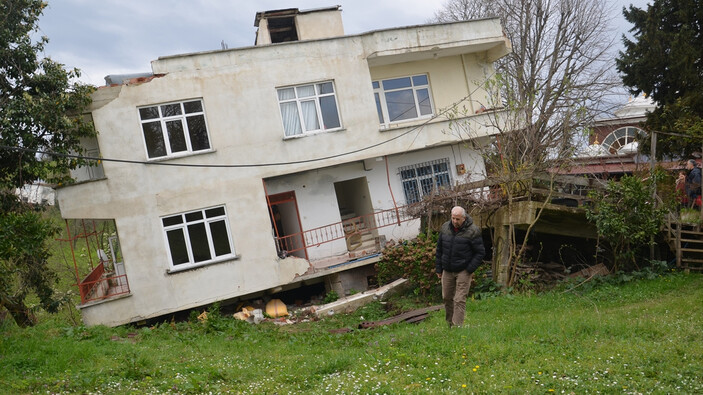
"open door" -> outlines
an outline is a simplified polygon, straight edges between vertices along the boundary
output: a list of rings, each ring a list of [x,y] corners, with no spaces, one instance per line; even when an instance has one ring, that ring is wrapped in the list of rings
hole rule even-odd
[[[302,236],[302,228],[294,190],[293,191],[281,193],[267,196],[269,209],[269,213],[277,250],[280,257],[284,257],[291,255],[302,258],[308,259],[307,252],[304,240]]]
[[[377,232],[377,228],[373,214],[374,211],[368,188],[368,183],[366,177],[362,177],[354,179],[334,183],[336,195],[346,239],[348,252],[363,250],[369,251],[374,249]]]

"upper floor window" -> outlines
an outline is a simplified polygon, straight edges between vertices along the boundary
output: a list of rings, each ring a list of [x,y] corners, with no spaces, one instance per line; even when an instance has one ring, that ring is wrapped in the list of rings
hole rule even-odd
[[[640,129],[635,127],[622,127],[610,133],[603,141],[602,145],[606,150],[612,154],[615,154],[622,150],[632,146],[636,141],[644,136],[644,132]],[[635,152],[637,147],[634,147]]]
[[[431,194],[443,188],[447,188],[451,187],[451,181],[449,169],[449,160],[446,158],[443,159],[402,167],[399,170],[404,193],[407,204],[419,202],[423,197]]]
[[[162,223],[169,249],[171,267],[175,269],[187,268],[193,266],[198,266],[220,260],[234,257],[234,251],[232,246],[227,216],[224,206],[210,208],[182,213],[161,218]]]
[[[372,81],[379,120],[380,124],[387,124],[400,121],[408,120],[430,116],[433,114],[433,109],[430,96],[429,84],[427,74],[396,78],[377,81]]]
[[[327,130],[340,128],[341,125],[333,81],[302,85],[277,89],[279,103],[283,121],[284,131],[286,137]]]
[[[148,156],[149,159],[164,157],[185,155],[186,154],[210,149],[210,143],[204,113],[202,99],[171,103],[138,108]]]

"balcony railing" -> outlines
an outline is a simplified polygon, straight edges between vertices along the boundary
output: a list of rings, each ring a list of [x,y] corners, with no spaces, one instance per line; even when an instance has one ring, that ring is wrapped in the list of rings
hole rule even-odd
[[[93,270],[90,274],[79,283],[79,288],[82,304],[89,302],[115,297],[116,296],[130,293],[128,281],[126,275],[119,275],[116,273],[105,272],[105,267],[104,262],[100,262]]]
[[[278,238],[279,248],[290,253],[302,250],[311,246],[318,246],[322,244],[350,237],[355,234],[370,231],[381,228],[400,224],[417,218],[417,216],[410,214],[406,206],[403,206],[343,220],[338,222]]]

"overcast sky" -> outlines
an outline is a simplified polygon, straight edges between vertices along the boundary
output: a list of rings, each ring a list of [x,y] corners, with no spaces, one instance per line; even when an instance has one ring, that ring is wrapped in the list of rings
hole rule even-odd
[[[40,34],[46,35],[50,41],[46,48],[45,55],[70,67],[82,70],[82,81],[95,85],[104,85],[104,77],[109,74],[151,72],[150,61],[162,56],[220,49],[223,41],[231,48],[253,45],[255,34],[254,19],[257,11],[290,8],[308,9],[341,5],[345,34],[355,34],[378,29],[414,25],[426,23],[446,0],[358,0],[343,2],[339,0],[144,0],[48,0],[49,4],[39,22]],[[612,0],[616,19],[614,26],[618,37],[630,27],[621,16],[621,8],[632,3],[641,9],[649,0]]]

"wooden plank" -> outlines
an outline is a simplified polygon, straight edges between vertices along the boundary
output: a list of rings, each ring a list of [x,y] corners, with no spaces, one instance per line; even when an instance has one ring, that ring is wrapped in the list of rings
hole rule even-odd
[[[359,329],[365,329],[377,327],[391,324],[396,323],[403,321],[412,322],[416,322],[427,317],[428,313],[434,311],[440,310],[445,306],[441,305],[436,305],[430,307],[419,309],[414,310],[383,320],[372,322],[363,322],[359,324]],[[424,317],[420,319],[417,318],[424,315]],[[414,319],[416,321],[410,321]]]

